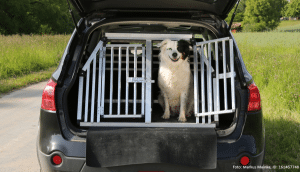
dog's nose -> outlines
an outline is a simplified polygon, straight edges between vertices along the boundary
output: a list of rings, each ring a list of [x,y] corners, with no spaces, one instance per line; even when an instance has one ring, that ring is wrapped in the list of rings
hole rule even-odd
[[[177,57],[177,53],[173,53],[172,55],[173,57]]]

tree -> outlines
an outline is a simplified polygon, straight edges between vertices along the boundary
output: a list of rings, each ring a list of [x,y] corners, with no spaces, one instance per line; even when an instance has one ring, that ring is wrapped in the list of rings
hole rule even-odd
[[[71,19],[71,17],[68,11],[67,1],[63,0],[42,0],[38,1],[35,1],[31,2],[31,7],[32,15],[36,16],[37,20],[40,25],[39,29],[38,30],[39,33],[50,33],[48,32],[55,33],[71,33],[74,28],[74,25]]]
[[[35,16],[32,16],[28,10],[30,7],[30,0],[24,0],[20,1],[16,0],[12,0],[8,1],[0,1],[0,16],[1,20],[0,25],[0,30],[1,34],[12,34],[23,33],[28,34],[34,32],[36,27],[39,27],[37,22]]]
[[[244,31],[262,31],[268,29],[274,30],[279,24],[280,22],[281,11],[286,3],[286,0],[247,0],[246,5],[246,9],[244,15],[243,27]]]
[[[8,35],[15,34],[24,34],[50,33],[70,33],[74,30],[74,25],[71,19],[71,17],[68,11],[67,1],[63,0],[21,0],[14,0],[4,1],[0,0],[0,16],[1,20],[0,25],[0,34]]]
[[[289,17],[296,17],[300,16],[300,0],[292,0],[291,2],[286,5],[286,8],[284,12],[284,16]]]

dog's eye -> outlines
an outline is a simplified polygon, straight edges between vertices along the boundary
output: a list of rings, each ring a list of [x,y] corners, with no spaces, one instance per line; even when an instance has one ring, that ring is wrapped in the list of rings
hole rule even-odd
[[[172,48],[168,48],[167,50],[172,50]]]

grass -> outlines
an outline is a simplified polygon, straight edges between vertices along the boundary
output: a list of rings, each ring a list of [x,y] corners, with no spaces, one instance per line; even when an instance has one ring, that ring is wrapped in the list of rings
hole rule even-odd
[[[236,33],[234,36],[237,42],[247,68],[252,75],[256,84],[260,90],[263,110],[266,135],[266,149],[265,164],[276,165],[300,165],[300,89],[300,34],[298,33],[269,32],[267,33]],[[287,171],[300,171],[297,169]]]
[[[0,36],[0,94],[4,93],[26,86],[26,85],[44,80],[49,79],[56,68],[60,60],[64,50],[71,35],[25,35],[21,36],[17,35],[9,36]]]
[[[71,35],[46,35],[42,36],[38,35],[25,35],[21,36],[17,35],[12,36],[0,36],[0,80],[13,77],[23,76],[29,73],[47,69],[54,66],[57,66],[62,55],[65,47]]]
[[[266,32],[277,32],[292,31],[294,30],[294,32],[299,32],[300,30],[300,20],[285,20],[281,21],[278,27],[272,31],[270,30],[266,30]],[[233,22],[233,24],[241,23],[243,22]],[[246,32],[245,30],[244,32]]]
[[[277,28],[277,30],[287,30],[300,29],[300,20],[283,20],[283,22],[282,20]]]
[[[37,72],[32,72],[26,75],[22,76],[9,78],[0,80],[0,86],[1,84],[0,91],[0,97],[4,96],[7,92],[16,90],[29,85],[30,84],[32,84],[47,80],[51,77],[52,73],[54,72],[57,67],[55,66],[56,67],[51,67],[48,69]]]

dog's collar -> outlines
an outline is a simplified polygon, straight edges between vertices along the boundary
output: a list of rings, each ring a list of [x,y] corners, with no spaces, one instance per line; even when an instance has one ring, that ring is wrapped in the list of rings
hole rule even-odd
[[[181,56],[182,60],[186,60],[184,59],[185,53],[186,52],[182,52],[182,58]]]

